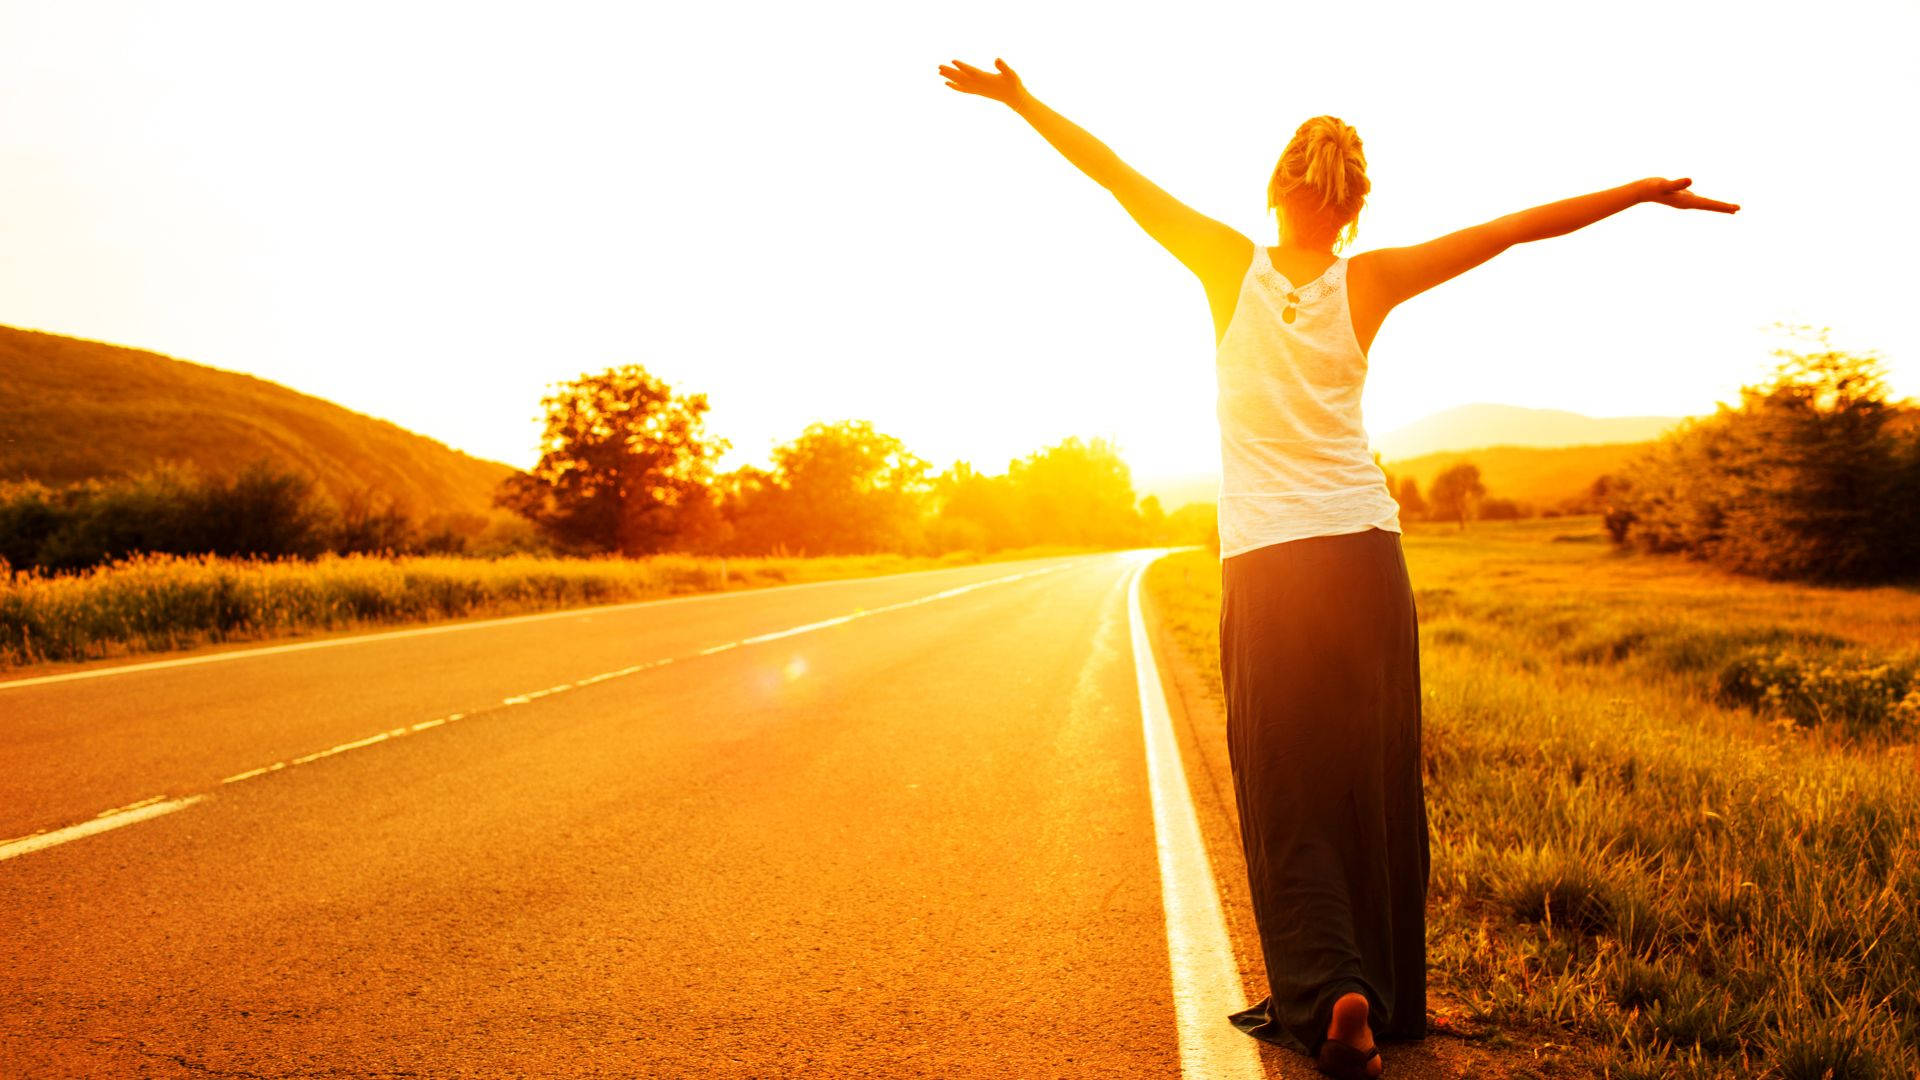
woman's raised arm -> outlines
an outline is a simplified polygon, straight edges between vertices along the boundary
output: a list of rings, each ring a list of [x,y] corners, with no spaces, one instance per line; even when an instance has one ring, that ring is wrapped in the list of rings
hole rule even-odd
[[[1129,166],[1102,142],[1028,93],[1017,74],[1002,60],[995,59],[993,73],[956,60],[938,69],[951,89],[1000,101],[1021,116],[1072,164],[1109,191],[1144,230],[1199,277],[1212,298],[1223,289],[1230,307],[1251,254],[1251,241],[1228,226],[1189,208]]]
[[[1353,257],[1351,273],[1357,285],[1364,280],[1369,308],[1377,309],[1378,318],[1368,318],[1373,312],[1355,311],[1355,322],[1364,342],[1371,339],[1360,324],[1370,320],[1374,329],[1392,307],[1493,258],[1516,244],[1565,235],[1645,201],[1679,208],[1735,213],[1739,205],[1701,197],[1689,190],[1691,179],[1648,178],[1618,187],[1534,207],[1416,245],[1376,250]]]

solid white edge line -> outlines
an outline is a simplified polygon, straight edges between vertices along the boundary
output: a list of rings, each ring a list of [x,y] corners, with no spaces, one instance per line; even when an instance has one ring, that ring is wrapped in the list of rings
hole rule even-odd
[[[1186,1080],[1236,1080],[1265,1077],[1255,1041],[1230,1024],[1229,1015],[1246,1007],[1240,976],[1191,796],[1141,606],[1142,579],[1159,553],[1144,559],[1133,573],[1128,592],[1128,612],[1145,742],[1175,1007],[1182,1078]]]
[[[797,590],[910,578],[921,574],[946,573],[996,566],[992,562],[965,566],[773,586],[718,591],[586,607],[351,635],[323,640],[256,647],[211,654],[141,662],[88,670],[0,681],[0,691],[143,672],[391,640],[427,636],[556,619],[600,615],[648,607]],[[1064,556],[1055,566],[1064,565],[1065,560],[1117,553],[1093,553],[1088,556]]]
[[[151,802],[117,813],[110,813],[82,823],[0,843],[0,862],[9,859],[102,832],[169,814],[204,800],[209,796],[202,794],[176,799]]]

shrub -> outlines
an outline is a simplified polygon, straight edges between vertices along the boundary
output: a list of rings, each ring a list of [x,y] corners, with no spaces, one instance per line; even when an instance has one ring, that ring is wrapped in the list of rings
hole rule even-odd
[[[88,481],[58,490],[34,483],[0,484],[0,560],[17,570],[74,571],[146,554],[209,555],[236,558],[314,558],[325,552],[379,554],[460,553],[489,527],[479,515],[438,515],[417,528],[405,508],[373,489],[361,490],[337,508],[322,498],[309,478],[261,460],[231,478],[205,476],[188,467],[165,465],[130,476]]]
[[[1480,501],[1476,516],[1482,520],[1496,521],[1515,520],[1528,516],[1528,507],[1511,499],[1494,497],[1487,497]]]
[[[1715,680],[1714,696],[1721,704],[1741,706],[1784,717],[1801,726],[1839,725],[1849,734],[1880,733],[1895,736],[1920,729],[1920,684],[1915,663],[1854,658],[1816,659],[1792,653],[1756,649],[1741,653],[1723,667]]]
[[[1891,580],[1920,572],[1920,422],[1920,409],[1889,401],[1878,357],[1836,351],[1821,334],[1814,349],[1776,351],[1783,360],[1767,385],[1743,387],[1738,407],[1723,405],[1715,416],[1684,425],[1632,466],[1610,530],[1623,537],[1631,525],[1641,543],[1651,550],[1683,552],[1755,576],[1852,581]]]
[[[0,563],[22,568],[37,565],[39,553],[47,541],[60,527],[66,515],[55,494],[37,482],[0,486]]]

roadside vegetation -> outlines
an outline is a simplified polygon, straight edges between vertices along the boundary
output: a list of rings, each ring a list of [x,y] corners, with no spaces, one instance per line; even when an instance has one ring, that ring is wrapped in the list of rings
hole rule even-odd
[[[507,615],[703,592],[886,574],[1000,560],[1068,554],[1075,548],[1032,548],[986,556],[960,551],[941,556],[870,555],[814,558],[776,557],[740,558],[664,555],[639,559],[514,556],[489,560],[449,556],[391,557],[327,555],[311,561],[155,555],[135,557],[71,574],[0,573],[0,669],[48,661],[78,661],[231,642],[471,617]]]
[[[1756,580],[1676,558],[1616,549],[1595,518],[1560,518],[1475,527],[1414,526],[1404,540],[1421,620],[1425,760],[1433,845],[1428,952],[1435,994],[1461,1001],[1505,1042],[1572,1041],[1599,1047],[1593,1069],[1620,1078],[1884,1078],[1920,1076],[1920,591],[1909,588],[1841,589]],[[1147,584],[1170,631],[1217,694],[1218,560],[1206,551],[1176,553],[1151,567]]]

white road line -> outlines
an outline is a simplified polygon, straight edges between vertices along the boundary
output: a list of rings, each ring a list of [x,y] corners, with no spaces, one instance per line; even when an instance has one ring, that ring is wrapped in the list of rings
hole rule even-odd
[[[1231,1025],[1227,1016],[1246,1007],[1238,969],[1186,779],[1177,742],[1141,608],[1141,581],[1155,554],[1139,564],[1129,585],[1128,610],[1144,733],[1167,933],[1182,1076],[1186,1080],[1236,1080],[1265,1077],[1254,1041]]]
[[[63,828],[28,836],[0,844],[0,861],[48,848],[76,839],[169,814],[201,801],[207,797],[203,794],[170,800],[162,799],[148,800],[129,808],[107,812],[91,820]]]
[[[721,591],[589,607],[476,620],[434,626],[397,629],[322,640],[234,650],[218,653],[143,662],[0,682],[0,691],[121,675],[392,640],[421,637],[548,620],[592,616],[661,605],[689,603],[752,595],[904,578],[923,573],[949,573],[964,567],[893,574]]]
[[[221,781],[222,785],[240,782],[288,767],[288,762],[280,761],[270,765],[244,771],[225,778]],[[415,725],[418,727],[427,725]]]
[[[131,824],[183,808],[208,797],[203,794],[167,802],[162,795],[104,812],[91,821],[0,843],[0,859],[35,851],[126,824]],[[849,623],[854,620],[946,599],[995,585],[1011,583],[1051,573],[1068,564],[1058,563],[1046,567],[978,582],[905,601],[706,648],[691,655],[702,656]],[[454,714],[384,731],[295,758],[224,777],[220,785],[237,783],[359,749],[465,718],[468,714]],[[675,658],[665,658],[636,664],[569,683],[507,697],[495,709],[520,705],[564,692],[673,663]]]

